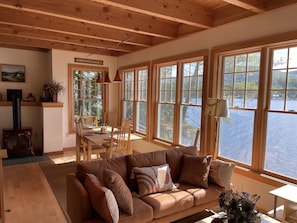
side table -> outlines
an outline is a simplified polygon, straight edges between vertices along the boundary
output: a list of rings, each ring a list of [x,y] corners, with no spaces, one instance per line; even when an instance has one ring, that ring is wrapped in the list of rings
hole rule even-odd
[[[284,222],[297,222],[297,187],[295,186],[290,185],[286,185],[279,188],[273,190],[268,193],[272,194],[274,197],[274,209],[273,216],[276,217],[277,205],[277,199],[280,198],[284,199],[284,210],[281,217],[281,221]]]

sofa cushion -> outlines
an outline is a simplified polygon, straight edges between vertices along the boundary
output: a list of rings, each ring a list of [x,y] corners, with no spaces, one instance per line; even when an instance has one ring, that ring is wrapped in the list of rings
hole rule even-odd
[[[212,160],[210,166],[209,177],[209,181],[218,185],[225,188],[226,190],[230,190],[231,188],[231,179],[235,165],[234,163],[231,163],[218,160]]]
[[[211,158],[210,156],[202,157],[204,156],[192,156],[185,154],[183,156],[183,162],[181,174],[179,178],[179,182],[194,185],[199,187],[206,188],[208,187],[208,178],[210,166]]]
[[[189,193],[185,191],[181,190],[174,190],[170,191],[166,191],[161,193],[156,193],[141,197],[141,199],[153,207],[154,214],[154,218],[159,218],[173,214],[180,211],[185,210],[194,206],[194,197]]]
[[[85,178],[84,185],[88,193],[93,207],[96,211],[106,222],[111,223],[117,223],[119,220],[119,212],[117,203],[115,198],[111,190],[108,189],[101,184],[96,176],[92,174],[87,174]]]
[[[131,215],[133,214],[133,202],[132,195],[129,189],[125,183],[122,177],[117,173],[111,170],[107,169],[105,169],[103,175],[104,183],[113,193],[117,201],[119,207],[125,212]]]
[[[168,150],[166,152],[166,160],[170,168],[171,172],[171,176],[173,181],[177,180],[179,178],[181,170],[183,159],[183,154],[193,155],[193,156],[197,155],[197,150],[196,148],[192,146],[193,147],[184,147]]]
[[[130,215],[125,212],[121,212],[120,216],[120,220],[119,223],[132,223],[149,222],[153,221],[153,208],[148,204],[139,198],[134,196],[133,197],[133,207],[134,211],[133,215]]]
[[[81,162],[77,164],[77,172],[76,174],[78,178],[81,182],[84,182],[84,179],[87,173],[89,173],[94,174],[102,183],[103,181],[103,173],[105,169],[110,169],[120,174],[126,183],[128,181],[126,163],[126,158],[124,157],[120,157],[118,158],[102,160],[94,160],[86,162]]]
[[[128,185],[131,191],[138,191],[136,179],[135,178],[133,174],[132,176],[132,169],[135,167],[143,167],[156,166],[161,165],[166,163],[166,156],[165,151],[155,151],[153,152],[136,154],[128,155],[126,156],[127,162],[127,173],[130,178]]]
[[[138,184],[138,194],[142,196],[153,193],[167,191],[167,190],[171,190],[175,188],[175,186],[172,181],[168,164],[164,164],[159,166],[143,167],[134,167],[133,170],[134,173]]]
[[[206,204],[211,202],[214,203],[218,204],[218,198],[220,193],[224,191],[224,188],[219,186],[215,184],[210,183],[207,189],[203,188],[199,188],[192,185],[186,184],[181,183],[179,187],[180,190],[184,190],[193,195],[194,199],[194,205],[197,206]]]

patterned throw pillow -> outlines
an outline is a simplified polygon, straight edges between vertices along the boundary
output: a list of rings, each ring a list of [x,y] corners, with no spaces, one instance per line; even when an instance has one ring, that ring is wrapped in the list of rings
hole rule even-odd
[[[172,181],[170,171],[168,164],[164,164],[159,166],[143,167],[134,167],[133,170],[134,173],[138,184],[138,190],[139,188],[138,194],[142,196],[153,193],[165,191],[174,189],[176,187],[175,186]]]
[[[102,185],[96,176],[92,174],[87,174],[86,179],[85,177],[84,185],[88,193],[93,207],[100,216],[108,223],[117,223],[119,220],[119,211],[117,203],[112,191],[103,186]]]
[[[117,173],[116,172],[109,169],[105,169],[103,173],[103,177],[104,183],[113,193],[117,201],[119,207],[125,212],[131,215],[133,215],[133,200],[132,195],[129,189],[125,183],[122,177]]]
[[[210,166],[211,158],[211,156],[201,157],[203,156],[192,156],[184,154],[183,157],[183,164],[181,174],[179,180],[180,182],[204,188],[208,188],[208,178]]]

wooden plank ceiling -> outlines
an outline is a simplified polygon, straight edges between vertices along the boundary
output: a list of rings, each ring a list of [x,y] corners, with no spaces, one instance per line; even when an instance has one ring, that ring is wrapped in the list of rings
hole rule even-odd
[[[193,33],[198,32],[237,20],[252,16],[292,4],[296,4],[297,0],[0,0],[0,46],[5,47],[40,49],[58,49],[104,55],[118,56],[143,49]]]

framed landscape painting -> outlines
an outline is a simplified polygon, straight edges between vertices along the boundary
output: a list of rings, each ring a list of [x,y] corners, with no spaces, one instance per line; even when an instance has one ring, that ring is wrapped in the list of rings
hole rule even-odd
[[[21,65],[12,65],[2,64],[1,67],[1,80],[5,82],[25,82],[25,66]]]

